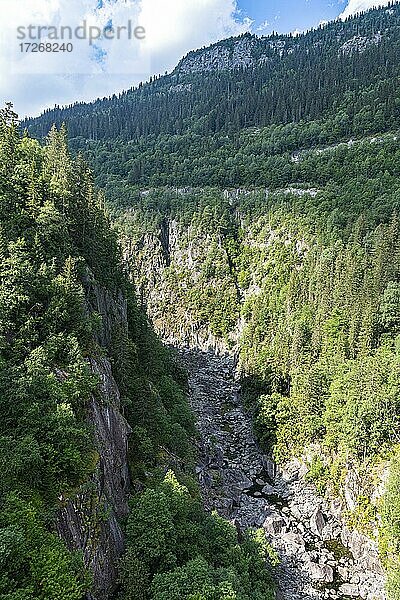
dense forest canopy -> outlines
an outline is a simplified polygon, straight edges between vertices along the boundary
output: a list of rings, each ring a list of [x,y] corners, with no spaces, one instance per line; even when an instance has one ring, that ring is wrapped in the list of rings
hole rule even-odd
[[[294,181],[318,182],[323,175],[311,170],[304,172],[303,161],[296,161],[299,151],[395,130],[400,126],[399,67],[400,63],[399,44],[400,6],[396,3],[388,8],[370,11],[362,16],[329,24],[299,36],[277,36],[258,38],[249,34],[221,42],[207,49],[200,50],[183,59],[173,73],[158,78],[118,96],[94,102],[48,111],[38,118],[25,121],[23,125],[37,138],[45,137],[53,124],[66,123],[73,150],[83,153],[93,167],[98,185],[107,191],[108,200],[131,203],[131,189],[135,186],[213,186],[280,187]]]
[[[114,211],[117,226],[132,250],[132,269],[157,326],[168,337],[178,338],[193,331],[206,331],[239,353],[244,389],[261,445],[281,463],[306,451],[310,458],[309,472],[319,489],[341,494],[350,470],[356,470],[364,488],[354,508],[353,523],[373,535],[378,513],[384,515],[380,529],[382,555],[388,567],[391,598],[397,599],[399,560],[397,523],[399,512],[397,450],[400,438],[400,374],[399,351],[400,278],[399,177],[390,167],[398,152],[398,142],[391,137],[380,142],[378,154],[370,141],[306,157],[311,171],[328,178],[317,189],[299,185],[276,190],[221,190],[217,188],[174,190],[165,187],[132,195],[129,209],[124,205]],[[172,246],[162,269],[150,270],[156,245],[145,247],[142,241],[152,235],[162,243],[166,222],[178,243]],[[387,499],[378,503],[373,499],[374,483],[393,457],[393,469]]]
[[[155,335],[136,301],[135,294],[123,267],[119,245],[103,208],[105,202],[96,190],[89,170],[82,158],[72,159],[68,150],[65,129],[52,128],[43,146],[28,136],[19,134],[17,117],[8,105],[0,114],[0,463],[2,471],[0,487],[0,599],[5,600],[80,600],[94,584],[79,552],[71,552],[57,534],[58,513],[72,497],[90,491],[91,479],[99,460],[88,410],[90,397],[99,398],[100,381],[91,365],[107,356],[121,395],[122,411],[131,427],[129,454],[131,476],[140,491],[146,481],[149,488],[134,500],[127,527],[128,550],[121,569],[120,598],[163,598],[170,587],[184,585],[187,594],[210,593],[209,598],[272,598],[272,582],[264,564],[268,549],[264,540],[250,537],[239,544],[236,531],[230,524],[203,511],[196,483],[191,477],[195,431],[185,392],[185,377]],[[127,321],[124,327],[113,326],[109,343],[105,344],[101,333],[107,316],[92,311],[89,290],[102,290],[118,299],[122,293],[127,303]],[[109,508],[101,505],[90,515],[99,529]],[[174,456],[176,474],[167,468]]]
[[[160,77],[127,92],[89,104],[78,104],[46,111],[41,118],[26,121],[25,125],[38,137],[45,136],[53,123],[67,123],[71,138],[82,138],[86,140],[111,140],[137,141],[148,136],[198,134],[206,136],[220,133],[231,135],[247,127],[265,127],[276,124],[315,120],[343,103],[352,112],[352,100],[371,86],[384,105],[380,108],[363,101],[362,106],[366,115],[372,110],[371,118],[390,116],[397,103],[385,86],[395,86],[399,76],[399,42],[397,33],[400,23],[400,7],[395,4],[388,9],[371,11],[359,18],[334,22],[298,36],[284,36],[256,37],[249,34],[224,41],[186,57],[171,74]],[[214,66],[212,59],[221,55],[225,58]],[[197,55],[204,60],[199,66],[196,62]]]
[[[185,56],[174,72],[112,98],[53,110],[23,124],[34,137],[43,138],[54,124],[66,123],[73,151],[82,153],[94,169],[96,183],[107,192],[107,205],[130,258],[134,279],[165,333],[178,335],[177,306],[195,332],[205,327],[211,335],[239,353],[248,407],[253,411],[260,444],[281,462],[311,451],[309,476],[321,490],[340,495],[349,472],[355,471],[365,487],[348,519],[374,537],[378,523],[381,554],[388,573],[388,592],[391,600],[400,599],[400,476],[398,450],[400,439],[400,224],[400,93],[400,5],[396,4],[324,26],[300,36],[240,36]],[[135,502],[128,528],[128,556],[136,571],[125,574],[125,592],[138,581],[152,582],[152,597],[164,599],[173,579],[176,589],[198,576],[218,594],[224,584],[234,585],[224,570],[228,556],[220,555],[209,572],[204,565],[209,549],[204,543],[204,527],[219,528],[219,521],[198,523],[198,506],[189,500],[188,489],[169,475]],[[18,169],[19,176],[27,178],[26,205],[20,216],[13,204],[4,213],[11,221],[3,235],[12,235],[30,217],[30,206],[55,168],[46,166],[50,152],[26,137],[6,143],[42,157],[32,173],[27,166]],[[179,260],[161,258],[155,275],[145,243],[151,234],[163,246],[163,233],[172,223],[179,238]],[[137,545],[139,524],[161,504],[170,542],[157,530],[157,548]],[[190,550],[198,558],[189,561],[188,549],[164,560],[165,545],[188,539],[187,523],[195,524],[196,537]],[[390,462],[386,497],[376,500],[373,487]],[[76,478],[85,471],[87,435],[78,428],[80,450]],[[146,424],[138,433],[138,447],[147,451],[153,442]],[[74,220],[70,232],[84,257],[85,243]],[[99,278],[109,278],[109,266],[100,267],[96,257],[91,267]],[[248,570],[238,584],[239,598],[246,598]],[[180,438],[184,453],[189,423],[185,422]],[[71,265],[56,275],[70,278]],[[241,573],[242,554],[232,560]],[[62,195],[61,207],[69,207],[70,199]],[[260,598],[268,583],[259,581]],[[100,240],[111,234],[101,226]],[[196,245],[197,260],[190,251]],[[79,157],[76,168],[84,168]]]

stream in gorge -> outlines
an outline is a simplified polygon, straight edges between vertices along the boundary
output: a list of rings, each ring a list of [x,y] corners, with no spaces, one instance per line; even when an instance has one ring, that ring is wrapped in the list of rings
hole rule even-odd
[[[246,412],[241,402],[240,385],[235,377],[235,365],[233,359],[195,350],[179,350],[180,361],[189,373],[190,399],[200,435],[200,459],[196,470],[207,510],[215,510],[242,531],[252,528],[263,528],[268,540],[279,556],[280,564],[273,570],[278,584],[277,599],[284,600],[345,599],[385,600],[385,576],[379,561],[377,545],[367,537],[346,527],[341,518],[342,507],[338,500],[326,500],[318,495],[314,486],[303,478],[306,470],[300,461],[294,460],[281,469],[258,447],[253,432],[251,418]]]

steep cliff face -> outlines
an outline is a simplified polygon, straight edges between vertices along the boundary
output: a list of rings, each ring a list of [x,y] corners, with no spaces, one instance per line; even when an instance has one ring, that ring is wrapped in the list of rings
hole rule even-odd
[[[267,55],[263,54],[256,59],[255,53],[260,44],[257,38],[252,36],[246,36],[244,37],[235,39],[230,45],[224,44],[217,44],[202,51],[193,52],[183,59],[176,69],[176,72],[183,74],[229,70],[254,66],[257,62],[261,63],[268,59]],[[282,51],[286,44],[284,41],[280,41],[280,47]],[[273,44],[271,41],[271,46],[273,49]]]
[[[302,262],[308,251],[308,246],[303,237],[298,239],[278,221],[273,227],[267,215],[254,219],[245,204],[267,202],[271,194],[267,189],[256,192],[243,189],[217,191],[182,189],[176,191],[178,202],[187,203],[189,208],[181,214],[172,211],[160,217],[150,227],[143,223],[141,211],[131,211],[128,218],[134,225],[134,232],[124,236],[125,260],[131,268],[138,293],[157,332],[167,343],[212,351],[218,354],[231,353],[238,354],[246,323],[242,311],[244,306],[258,296],[269,271],[268,256],[282,245],[296,257],[296,268],[301,269]],[[289,187],[275,193],[289,203],[291,196],[315,198],[318,189]]]
[[[191,52],[181,60],[173,74],[185,75],[199,73],[208,73],[222,71],[233,71],[239,69],[255,68],[262,65],[278,63],[282,58],[294,55],[303,49],[304,37],[281,36],[269,37],[258,37],[253,35],[245,34],[245,35],[220,42],[209,47]],[[369,35],[355,35],[351,38],[342,31],[338,31],[336,37],[337,51],[339,56],[344,55],[361,54],[373,46],[378,46],[386,36],[386,31],[373,33]],[[320,39],[312,45],[312,50],[320,51],[323,55],[324,45]]]
[[[281,401],[283,394],[296,393],[296,372],[306,379],[311,363],[301,364],[301,347],[306,354],[313,343],[318,354],[322,345],[317,338],[330,315],[332,292],[325,296],[324,282],[328,277],[325,263],[334,250],[325,251],[315,235],[315,225],[302,217],[303,206],[318,202],[319,190],[294,186],[271,194],[267,189],[256,192],[241,190],[220,192],[217,203],[209,191],[179,191],[181,214],[176,211],[172,200],[172,209],[146,229],[135,228],[136,235],[126,240],[126,259],[135,267],[137,289],[159,334],[170,343],[183,347],[210,352],[205,356],[229,354],[239,357],[242,373],[265,377],[282,392],[265,398],[266,403],[256,421],[258,432],[266,436],[257,420],[264,419],[263,428],[274,427],[274,410],[288,410]],[[278,509],[275,521],[267,524],[277,546],[283,542],[282,552],[297,559],[301,555],[309,579],[331,591],[325,598],[349,597],[384,598],[384,574],[378,551],[378,512],[385,486],[385,462],[377,459],[378,469],[367,462],[346,459],[346,451],[327,451],[317,444],[312,448],[300,441],[296,450],[299,461],[287,462],[297,431],[290,422],[286,427],[282,445],[287,444],[280,456],[281,480],[294,497],[292,514]],[[224,468],[224,460],[215,448],[209,448],[200,474],[207,478],[209,469]],[[310,379],[309,388],[301,388],[302,402],[308,402],[306,394],[316,390],[315,407],[319,417],[322,403],[322,381]],[[325,489],[327,495],[324,501],[310,482],[325,476],[321,490],[327,482],[330,467],[336,474]],[[236,500],[227,484],[221,506],[231,517]],[[247,503],[250,508],[262,495],[254,472],[248,487],[258,494]],[[200,423],[215,424],[216,420],[208,418],[211,406],[198,407]],[[279,379],[279,369],[286,369],[291,360],[295,363],[287,381]],[[293,418],[301,426],[307,415],[302,403]],[[221,440],[236,426],[233,420],[222,424]],[[341,294],[343,265],[341,261],[337,278],[337,295]],[[223,451],[227,454],[234,452],[238,437],[235,429],[231,446]],[[220,380],[218,360],[213,370],[203,373]],[[311,313],[314,298],[321,298],[325,304]],[[130,214],[136,226],[144,215]],[[323,513],[319,523],[309,523]],[[202,482],[208,494],[209,480]],[[212,397],[211,387],[203,400]],[[318,545],[316,553],[311,550],[317,540]],[[292,205],[300,206],[298,211],[290,209]],[[225,405],[221,405],[221,413],[224,418]],[[258,520],[266,516],[261,509]],[[306,538],[311,530],[314,540]],[[302,297],[302,280],[306,289]],[[207,387],[205,378],[200,389]],[[247,526],[261,525],[252,521]],[[345,368],[354,366],[349,360]],[[278,311],[285,315],[280,321]],[[308,301],[311,308],[303,309]]]
[[[217,231],[194,225],[187,227],[176,218],[164,218],[154,231],[145,232],[136,239],[125,239],[125,256],[127,263],[131,265],[139,295],[158,333],[166,343],[214,351],[218,354],[224,354],[236,345],[240,333],[239,304],[235,275],[230,267],[229,251],[224,243],[224,237]],[[225,316],[229,321],[223,332],[213,325],[213,318],[220,310],[224,310],[225,303]]]
[[[90,369],[99,381],[98,390],[91,396],[87,409],[87,418],[94,435],[97,454],[95,471],[89,481],[80,488],[74,497],[68,499],[58,513],[57,531],[70,549],[82,551],[85,564],[93,576],[93,592],[87,595],[88,600],[106,600],[116,588],[118,573],[117,566],[124,549],[124,538],[121,522],[129,513],[128,500],[130,485],[127,453],[129,436],[132,430],[121,412],[120,393],[112,371],[110,360],[105,357],[90,358]],[[88,311],[102,315],[102,323],[97,336],[99,345],[106,350],[110,346],[114,328],[127,328],[127,312],[126,301],[120,291],[114,295],[88,277],[85,282]]]

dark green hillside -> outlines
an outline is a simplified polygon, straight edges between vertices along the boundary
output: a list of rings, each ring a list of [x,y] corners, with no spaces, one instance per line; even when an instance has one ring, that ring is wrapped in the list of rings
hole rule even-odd
[[[35,137],[44,137],[53,123],[60,125],[64,122],[68,125],[70,137],[88,140],[112,140],[137,141],[147,136],[198,134],[205,136],[221,133],[229,135],[248,127],[259,127],[317,119],[328,112],[335,113],[341,104],[352,113],[354,98],[372,85],[376,99],[382,101],[382,106],[363,102],[365,117],[384,120],[387,115],[394,117],[393,108],[397,105],[391,93],[396,89],[399,75],[399,43],[400,7],[395,5],[390,9],[371,11],[361,17],[331,24],[297,37],[283,36],[260,38],[248,35],[223,41],[211,47],[189,54],[172,73],[112,98],[47,111],[43,116],[25,123]],[[344,129],[344,134],[352,133],[349,123]],[[381,87],[386,80],[390,88]]]
[[[194,428],[186,397],[184,374],[175,366],[168,351],[159,342],[136,303],[134,291],[123,270],[118,243],[103,209],[89,171],[82,159],[70,159],[64,130],[52,129],[43,148],[29,136],[19,137],[16,115],[9,106],[0,112],[0,579],[0,600],[80,600],[94,584],[79,552],[70,552],[55,531],[59,512],[72,500],[91,493],[90,511],[79,516],[79,501],[75,502],[73,518],[84,518],[84,527],[98,531],[109,517],[109,505],[100,505],[92,477],[98,469],[99,457],[95,442],[95,421],[87,417],[91,398],[101,406],[101,385],[114,385],[110,378],[100,381],[92,366],[110,358],[114,377],[118,386],[124,415],[132,429],[129,441],[129,468],[136,492],[128,525],[129,554],[123,563],[123,598],[131,598],[140,571],[141,598],[159,598],[166,583],[186,572],[198,571],[193,594],[213,584],[216,590],[228,587],[242,600],[273,597],[269,572],[261,567],[253,578],[254,595],[248,584],[251,567],[246,557],[252,555],[253,564],[264,565],[262,558],[265,547],[249,539],[240,547],[234,527],[218,518],[204,514],[195,484],[191,479]],[[95,291],[119,302],[126,298],[126,323],[114,324],[112,314],[98,314],[89,308]],[[161,532],[154,512],[164,502],[171,533],[157,549],[161,557],[176,554],[175,560],[146,560],[144,553]],[[103,341],[106,323],[111,324],[111,340]],[[178,471],[163,479],[170,464]],[[139,493],[150,478],[152,489]],[[190,490],[178,483],[177,477],[182,478]]]
[[[178,343],[209,344],[234,351],[240,360],[244,391],[261,446],[281,463],[301,456],[320,492],[343,500],[346,522],[379,541],[383,563],[388,573],[389,600],[400,600],[400,475],[399,462],[400,424],[400,85],[400,7],[399,3],[340,22],[334,22],[299,37],[283,36],[233,38],[188,54],[173,72],[113,98],[53,110],[23,124],[35,138],[44,138],[53,124],[66,123],[73,151],[82,153],[94,170],[96,183],[107,192],[107,205],[122,240],[133,279],[157,331]],[[204,525],[197,522],[197,510],[180,484],[170,475],[132,504],[135,523],[129,522],[127,560],[135,566],[126,572],[122,588],[126,599],[138,596],[137,581],[159,586],[153,597],[165,599],[170,585],[177,589],[198,578],[218,596],[221,584],[232,582],[225,571],[226,555],[205,575]],[[84,239],[93,239],[72,220],[70,234],[76,256],[83,256],[97,277],[108,285],[111,261],[98,262]],[[7,203],[5,235],[21,235],[31,211],[28,199],[20,210],[20,195],[11,189],[20,212]],[[165,546],[189,538],[187,526],[197,532],[190,561],[188,553],[174,553],[168,566],[164,560]],[[153,546],[140,537],[147,522],[158,527],[155,506],[161,506],[168,538],[157,528]],[[154,433],[146,419],[136,443],[146,457],[153,456]],[[85,474],[87,437],[79,430],[80,451],[76,466],[76,478]],[[34,184],[33,198],[50,184],[40,169],[40,184]],[[57,237],[46,242],[37,261],[55,242],[58,253],[63,246]],[[21,316],[26,336],[36,309]],[[170,419],[166,428],[163,444],[173,443]],[[20,142],[42,155],[37,144],[28,138]],[[246,599],[246,572],[237,590]],[[178,437],[186,451],[185,419]],[[127,395],[137,389],[128,376]],[[110,236],[102,225],[97,240]],[[18,169],[19,177],[30,172],[27,166]],[[39,233],[31,238],[35,253]],[[81,337],[89,325],[84,318]],[[72,251],[68,245],[62,263]],[[69,198],[57,201],[68,207]],[[12,255],[12,264],[22,264]],[[14,344],[13,334],[5,341]]]
[[[131,197],[131,208],[115,211],[121,233],[140,254],[131,258],[132,266],[157,327],[167,336],[186,339],[192,331],[210,333],[218,340],[239,353],[249,408],[254,412],[256,431],[265,450],[273,452],[279,463],[308,452],[310,475],[320,490],[341,496],[349,473],[356,469],[362,483],[350,521],[372,535],[379,512],[385,514],[381,529],[382,555],[389,570],[391,598],[398,599],[398,505],[398,450],[400,411],[399,317],[400,311],[400,237],[399,220],[400,198],[399,175],[393,162],[399,152],[399,142],[391,137],[379,141],[379,152],[370,141],[303,157],[303,167],[320,178],[318,189],[295,186],[273,192],[258,189],[221,192],[218,188],[184,190],[158,189]],[[372,495],[388,460],[394,459],[388,498],[378,501]],[[168,263],[154,257],[157,240],[168,222],[174,237],[169,249]],[[153,271],[150,265],[162,263]]]
[[[345,22],[335,22],[301,36],[276,36],[261,38],[248,35],[228,40],[190,54],[184,58],[172,74],[161,77],[119,96],[46,112],[40,117],[24,123],[34,137],[45,137],[52,125],[66,123],[73,148],[85,155],[94,169],[97,183],[108,191],[109,198],[115,200],[129,196],[130,186],[280,186],[292,181],[303,181],[306,175],[291,162],[291,155],[299,150],[394,130],[400,126],[400,28],[400,5],[395,4],[389,9],[374,10]]]

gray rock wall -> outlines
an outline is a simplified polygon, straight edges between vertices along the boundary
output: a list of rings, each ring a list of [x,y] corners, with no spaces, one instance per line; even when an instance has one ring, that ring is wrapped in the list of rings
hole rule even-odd
[[[121,412],[120,394],[108,358],[98,358],[89,360],[92,373],[98,377],[100,383],[97,391],[90,399],[87,409],[87,420],[94,432],[97,454],[95,458],[96,465],[94,473],[88,482],[82,486],[75,496],[66,500],[63,507],[59,510],[57,522],[57,531],[70,549],[82,551],[85,564],[93,575],[93,594],[88,594],[88,600],[106,600],[115,589],[117,584],[117,571],[118,561],[124,549],[124,538],[121,526],[121,520],[128,515],[128,501],[130,485],[127,454],[128,450],[128,441],[131,429]],[[98,343],[105,348],[109,347],[114,327],[127,327],[127,314],[126,301],[121,293],[116,293],[115,297],[108,291],[97,285],[88,277],[85,283],[87,298],[88,311],[101,314],[103,324],[98,334]]]

